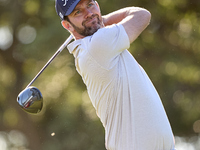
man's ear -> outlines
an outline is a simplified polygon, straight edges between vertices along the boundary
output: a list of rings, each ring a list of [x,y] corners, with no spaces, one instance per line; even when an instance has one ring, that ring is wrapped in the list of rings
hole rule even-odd
[[[61,22],[62,26],[70,32],[74,31],[73,30],[73,28],[69,22],[65,20],[62,20]]]
[[[99,5],[97,1],[95,1],[96,4],[99,9],[100,9]]]

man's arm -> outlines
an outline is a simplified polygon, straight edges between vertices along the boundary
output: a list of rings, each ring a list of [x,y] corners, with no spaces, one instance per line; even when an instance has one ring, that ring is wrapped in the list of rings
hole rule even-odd
[[[150,21],[151,17],[151,16],[150,12],[145,9],[137,7],[126,7],[128,8],[124,8],[111,13],[107,15],[103,16],[103,21],[105,26],[113,24],[115,24],[119,23],[123,25],[129,38],[131,44],[134,41],[148,25]]]

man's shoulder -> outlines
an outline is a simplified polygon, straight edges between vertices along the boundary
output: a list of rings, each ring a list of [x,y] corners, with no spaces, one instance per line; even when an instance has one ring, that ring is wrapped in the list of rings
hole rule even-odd
[[[93,35],[85,37],[81,39],[75,41],[68,46],[68,48],[71,54],[78,46],[79,48],[82,47],[83,49],[87,49],[89,51],[91,50],[96,51],[100,49],[102,49],[102,47],[111,49],[113,46],[113,44],[117,45],[116,41],[120,42],[118,44],[125,41],[124,40],[125,39],[126,39],[124,35],[126,35],[126,33],[122,25],[120,24],[112,24],[114,25],[107,26],[102,28],[98,30]],[[116,40],[122,38],[123,40]]]
[[[119,29],[123,26],[119,24],[114,24],[112,25],[106,26],[100,29],[95,33],[93,34],[96,35],[101,34],[105,34],[108,33],[106,34],[113,33],[115,32],[113,31],[117,32],[119,30],[121,30]]]
[[[90,41],[88,42],[96,43],[96,42],[98,43],[101,42],[99,43],[104,42],[102,43],[106,42],[106,43],[111,41],[111,40],[115,39],[117,35],[119,35],[120,32],[123,31],[123,26],[119,24],[112,24],[114,25],[107,26],[100,29],[91,36],[89,37],[91,38],[87,38],[85,39]]]

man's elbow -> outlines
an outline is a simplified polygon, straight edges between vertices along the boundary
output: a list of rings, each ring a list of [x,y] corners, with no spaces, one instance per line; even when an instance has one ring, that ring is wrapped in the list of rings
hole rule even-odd
[[[143,20],[146,25],[149,25],[151,18],[151,14],[148,10],[144,9],[141,9],[140,12],[140,16],[141,16]]]
[[[151,14],[147,9],[146,11],[146,18],[148,22],[149,25],[151,18]]]
[[[151,19],[151,14],[148,10],[138,7],[134,7],[136,8],[132,9],[131,15],[130,19],[126,19],[129,20],[123,24],[127,33],[129,37],[130,43],[132,43],[142,32],[149,24]]]
[[[151,13],[146,9],[139,7],[133,7],[133,9],[131,11],[134,18],[138,18],[136,19],[142,24],[140,25],[148,26],[150,22],[151,18]]]

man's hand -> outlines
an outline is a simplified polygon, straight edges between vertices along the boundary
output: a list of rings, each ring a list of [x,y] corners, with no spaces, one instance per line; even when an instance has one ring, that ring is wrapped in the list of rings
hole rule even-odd
[[[129,38],[131,44],[134,41],[148,25],[150,21],[151,17],[151,16],[150,12],[145,9],[137,7],[128,7],[116,11],[104,16],[102,16],[103,18],[103,22],[105,26],[113,24],[117,24],[118,23],[123,25]]]

